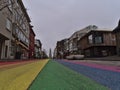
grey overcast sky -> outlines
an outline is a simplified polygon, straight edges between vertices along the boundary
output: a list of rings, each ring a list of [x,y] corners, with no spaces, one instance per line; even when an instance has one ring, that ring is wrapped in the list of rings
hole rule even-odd
[[[114,29],[117,25],[118,21],[120,17],[120,0],[23,0],[25,6],[28,10],[29,15],[32,21],[32,23],[31,24],[35,27],[33,28],[36,35],[36,38],[40,39],[43,45],[43,48],[49,51],[49,48],[52,48],[52,50],[55,48],[56,44],[57,41],[70,37],[74,32],[85,27],[89,25],[96,25],[100,28],[105,28]]]

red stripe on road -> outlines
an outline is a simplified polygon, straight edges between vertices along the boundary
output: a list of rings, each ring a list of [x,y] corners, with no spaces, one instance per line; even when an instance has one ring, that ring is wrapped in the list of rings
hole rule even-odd
[[[98,64],[86,62],[74,61],[65,60],[66,62],[70,62],[73,63],[87,66],[95,68],[104,69],[102,70],[107,70],[111,71],[120,72],[120,67],[116,66],[111,66]]]

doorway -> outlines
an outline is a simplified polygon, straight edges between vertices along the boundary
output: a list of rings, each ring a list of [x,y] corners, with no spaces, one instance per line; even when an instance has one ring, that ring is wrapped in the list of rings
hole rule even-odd
[[[5,58],[7,58],[7,54],[8,46],[5,46]]]
[[[2,42],[0,42],[0,58],[1,60],[2,48]]]

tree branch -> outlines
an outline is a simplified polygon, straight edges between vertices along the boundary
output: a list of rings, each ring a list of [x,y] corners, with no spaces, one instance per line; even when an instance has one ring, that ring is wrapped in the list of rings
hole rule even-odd
[[[13,2],[10,4],[9,5],[7,1],[0,4],[1,7],[2,6],[1,8],[0,7],[0,11],[1,11],[5,8],[9,6],[14,4],[14,2]],[[3,7],[2,5],[4,5]]]
[[[0,7],[0,11],[1,11],[5,8],[9,6],[7,5],[3,6],[1,9]]]

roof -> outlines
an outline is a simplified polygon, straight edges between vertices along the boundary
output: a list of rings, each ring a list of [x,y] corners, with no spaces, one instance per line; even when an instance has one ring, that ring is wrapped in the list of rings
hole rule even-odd
[[[112,30],[108,29],[99,29],[95,30],[92,30],[90,31],[80,38],[81,39],[84,37],[89,35],[93,32],[111,32],[112,34]]]
[[[112,32],[113,30],[112,29],[102,28],[98,28],[98,27],[94,25],[90,25],[78,31],[74,32],[70,38],[71,39],[78,37],[78,39],[82,38],[84,36],[88,33],[92,31],[96,31],[107,32]]]
[[[102,31],[109,32],[114,31],[112,29],[102,28],[97,28],[99,29],[91,30],[92,31]]]
[[[118,26],[112,31],[115,33],[120,32],[120,21],[119,19]]]

